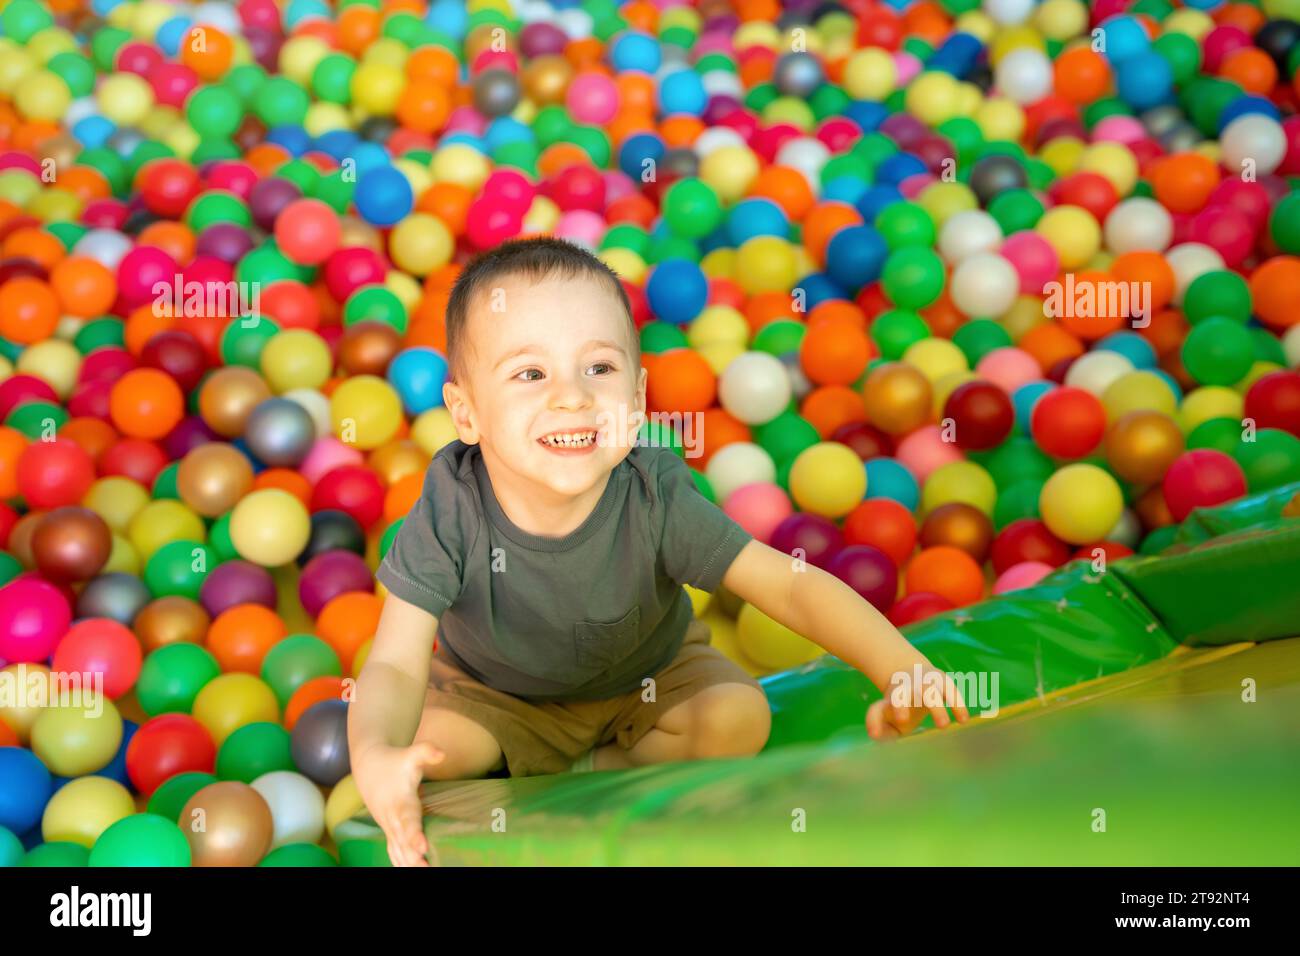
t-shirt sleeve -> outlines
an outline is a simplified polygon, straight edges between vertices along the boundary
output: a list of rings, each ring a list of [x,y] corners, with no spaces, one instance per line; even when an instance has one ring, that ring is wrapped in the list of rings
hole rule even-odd
[[[404,520],[375,576],[391,593],[437,617],[454,604],[462,588],[464,567],[468,551],[464,526],[460,520],[457,482],[440,461],[431,464],[420,498]]]
[[[675,581],[711,592],[716,590],[730,565],[753,536],[716,505],[709,501],[697,488],[688,465],[673,452],[663,451],[658,473],[663,529],[660,545],[660,557],[666,571]]]

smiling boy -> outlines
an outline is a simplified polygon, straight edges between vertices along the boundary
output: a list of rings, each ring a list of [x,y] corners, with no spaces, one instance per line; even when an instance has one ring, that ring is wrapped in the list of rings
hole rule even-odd
[[[933,668],[871,605],[840,580],[762,544],[697,491],[688,468],[672,449],[637,445],[638,426],[645,418],[647,377],[628,300],[616,275],[590,253],[562,240],[544,237],[506,243],[471,262],[458,278],[447,307],[449,377],[442,395],[460,436],[433,456],[423,489],[377,572],[389,594],[350,710],[349,737],[355,780],[398,865],[423,865],[426,851],[416,790],[421,779],[464,779],[506,769],[514,775],[631,767],[669,761],[756,754],[767,740],[771,715],[759,683],[710,645],[708,627],[694,618],[683,583],[713,592],[719,584],[887,687],[897,674]],[[867,731],[878,738],[911,732],[929,711],[942,727],[950,720],[945,707],[908,707],[880,701],[867,711]],[[959,696],[954,696],[957,719],[968,719]]]

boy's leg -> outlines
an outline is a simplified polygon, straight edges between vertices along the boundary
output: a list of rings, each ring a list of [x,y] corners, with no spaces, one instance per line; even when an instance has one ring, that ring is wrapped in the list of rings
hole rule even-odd
[[[413,742],[429,742],[446,755],[443,760],[425,767],[424,774],[427,779],[436,780],[476,779],[505,765],[501,746],[486,728],[463,714],[437,705],[439,691],[430,687],[420,723]]]

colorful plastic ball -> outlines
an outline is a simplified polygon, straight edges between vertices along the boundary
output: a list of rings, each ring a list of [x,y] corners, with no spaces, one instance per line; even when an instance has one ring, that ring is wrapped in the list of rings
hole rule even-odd
[[[12,581],[0,589],[0,659],[8,663],[43,662],[49,659],[59,642],[67,632],[71,621],[71,609],[64,594],[52,584],[37,578],[29,577]]]
[[[907,594],[894,605],[887,616],[892,624],[899,628],[922,621],[939,614],[954,610],[957,605],[947,597],[935,593],[921,591]]]
[[[216,775],[224,780],[237,780],[248,783],[265,773],[292,769],[289,733],[279,724],[268,722],[256,722],[240,728],[232,733],[221,746],[216,759]]]
[[[123,721],[112,701],[94,691],[87,681],[82,690],[72,689],[62,691],[42,710],[31,728],[31,749],[53,773],[67,777],[81,776],[101,770],[111,761],[117,752],[123,736]]]
[[[784,365],[775,357],[767,353],[754,351],[745,353],[732,360],[718,380],[718,399],[723,408],[742,423],[758,425],[771,421],[789,406],[792,394],[791,381]]]
[[[0,825],[16,833],[25,833],[37,824],[53,792],[53,787],[50,772],[37,756],[29,750],[15,746],[0,746]]]
[[[394,228],[389,238],[389,250],[395,264],[400,268],[417,276],[425,276],[443,267],[451,260],[455,243],[453,235],[440,218],[420,212],[416,212],[406,217]],[[471,207],[470,216],[476,215],[480,207],[477,202]],[[476,227],[475,234],[480,233]]]
[[[448,377],[448,368],[446,360],[442,353],[430,348],[417,347],[402,350],[390,364],[386,373],[389,381],[396,390],[408,415],[418,415],[432,408],[442,405],[442,389]]]
[[[181,500],[198,514],[210,518],[214,518],[230,510],[252,488],[253,470],[249,459],[232,446],[224,443],[214,442],[196,447],[184,456],[177,472],[177,490]]]
[[[820,647],[766,615],[751,604],[745,603],[737,616],[736,640],[744,656],[763,667],[775,670],[791,668],[821,656],[825,653]]]
[[[1232,385],[1244,377],[1255,361],[1254,341],[1249,331],[1240,323],[1230,318],[1214,317],[1204,319],[1191,329],[1182,345],[1181,358],[1187,373],[1197,382],[1203,385]]]
[[[1056,537],[1068,543],[1081,544],[1105,538],[1120,519],[1124,504],[1122,491],[1113,477],[1103,469],[1091,464],[1078,463],[1065,466],[1050,477],[1043,486],[1039,501],[1039,509],[1044,523]]]
[[[296,467],[306,456],[317,438],[315,425],[309,412],[301,405],[286,397],[266,399],[254,408],[247,421],[244,438],[248,448],[259,462],[270,467]]]
[[[59,672],[101,675],[104,693],[114,700],[124,694],[134,686],[141,670],[142,652],[136,636],[122,624],[106,618],[86,618],[78,621],[66,632],[54,653],[52,667]]]
[[[993,541],[991,551],[991,561],[995,574],[1001,574],[1015,564],[1032,561],[1045,563],[1054,568],[1061,566],[1070,559],[1070,550],[1065,544],[1055,537],[1043,522],[1035,518],[1025,518],[1010,522],[998,532]]]
[[[686,259],[667,259],[657,265],[651,272],[646,287],[646,291],[650,306],[656,316],[663,321],[681,325],[689,322],[697,316],[707,303],[708,283],[698,265]]]
[[[138,813],[124,818],[111,825],[99,836],[91,850],[87,865],[91,867],[189,867],[191,862],[191,850],[184,834],[176,824],[153,813]]]
[[[1256,380],[1245,394],[1244,415],[1253,420],[1258,428],[1276,428],[1300,438],[1300,372],[1283,370],[1269,373]],[[0,656],[5,656],[1,649]]]
[[[332,207],[317,199],[298,199],[287,204],[275,219],[275,236],[278,247],[292,262],[302,265],[320,265],[338,248],[341,237],[341,225],[338,215]]]
[[[347,703],[340,699],[322,701],[311,706],[296,723],[292,732],[292,754],[295,765],[303,775],[324,786],[333,786],[350,772],[347,736]]]
[[[191,714],[210,732],[214,743],[219,747],[232,732],[245,725],[260,721],[278,722],[279,710],[274,693],[264,682],[250,674],[242,673],[221,674],[206,683],[195,697]]]
[[[199,692],[206,684],[220,674],[220,665],[206,648],[184,641],[156,648],[145,658],[136,687],[136,697],[145,713],[151,716],[172,712],[185,714],[190,711]]]
[[[920,247],[905,247],[890,254],[884,265],[882,277],[883,288],[890,301],[900,308],[919,310],[927,307],[937,301],[944,288],[945,272],[943,262],[933,250]]]
[[[966,450],[983,450],[997,447],[1010,433],[1014,423],[1013,407],[1005,391],[994,384],[977,380],[958,386],[948,397],[943,410],[944,417],[953,421],[955,428],[954,435],[957,445]]]
[[[411,212],[413,204],[413,194],[410,182],[401,172],[391,166],[379,166],[359,173],[354,198],[358,212],[367,223],[377,226],[393,226]]]
[[[22,450],[18,457],[15,475],[19,493],[31,509],[51,509],[66,505],[77,505],[95,480],[95,463],[87,451],[69,439],[56,439],[52,441],[33,441]]]
[[[205,787],[194,794],[181,810],[179,822],[192,850],[194,866],[255,866],[269,850],[273,833],[273,822],[270,808],[260,794],[249,785],[238,781],[221,781]],[[204,825],[201,829],[191,825],[195,819],[203,819]]]
[[[104,566],[110,555],[112,546],[111,532],[104,519],[88,508],[64,507],[52,510],[42,518],[32,535],[30,546],[37,569],[45,579],[58,583],[85,581],[94,577]]]
[[[792,497],[801,510],[831,518],[837,518],[847,514],[862,500],[867,488],[867,478],[863,463],[849,447],[835,442],[823,442],[804,450],[796,457],[790,470],[789,481]]]
[[[270,809],[273,821],[272,849],[292,844],[314,844],[320,842],[325,830],[325,800],[316,784],[302,775],[289,770],[274,770],[261,775],[251,781],[251,785],[263,798]]]
[[[876,547],[864,544],[852,544],[842,549],[829,563],[827,571],[839,578],[851,587],[862,597],[883,613],[887,613],[894,603],[898,587],[897,567],[890,557]]]
[[[998,576],[993,584],[992,592],[994,596],[1034,586],[1054,570],[1053,566],[1040,562],[1028,561],[1013,565]]]
[[[135,813],[134,799],[126,787],[116,781],[100,776],[87,776],[69,782],[54,793],[45,808],[41,822],[41,835],[46,842],[71,842],[91,849],[100,835],[116,822]]]
[[[826,248],[826,270],[833,280],[847,290],[858,290],[880,277],[890,250],[885,238],[875,228],[865,225],[845,227],[834,234]]]
[[[1247,484],[1245,475],[1240,465],[1230,456],[1218,451],[1209,449],[1196,449],[1185,452],[1173,461],[1165,475],[1162,484],[1163,496],[1175,521],[1182,522],[1196,507],[1207,507],[1233,500],[1246,494]]]
[[[1287,140],[1280,124],[1270,117],[1255,112],[1233,119],[1220,133],[1220,143],[1222,151],[1221,164],[1235,174],[1249,172],[1252,177],[1273,173],[1281,163],[1287,152]]]
[[[770,546],[780,552],[801,558],[809,563],[824,569],[844,545],[844,535],[832,520],[809,513],[796,513],[783,520],[773,531]]]
[[[345,380],[332,392],[330,404],[331,421],[336,434],[346,443],[364,450],[374,449],[386,443],[394,436],[402,422],[402,404],[397,392],[383,379],[373,375],[358,375]]]
[[[1174,459],[1184,450],[1184,437],[1181,430],[1171,417],[1158,411],[1133,410],[1118,418],[1107,432],[1105,439],[1105,453],[1108,462],[1115,473],[1125,480],[1138,485],[1146,485],[1161,479]]]
[[[977,562],[966,552],[956,547],[942,545],[921,550],[909,563],[905,573],[905,587],[908,595],[924,592],[939,595],[956,607],[976,603],[983,597],[985,584],[983,572]]]
[[[1045,452],[1060,458],[1081,458],[1095,450],[1103,438],[1107,424],[1106,409],[1095,395],[1081,388],[1061,387],[1047,392],[1034,403],[1030,426],[1032,437]]]
[[[127,748],[127,770],[134,788],[145,796],[151,796],[160,785],[178,773],[187,772],[211,772],[216,758],[216,749],[208,730],[194,718],[180,712],[156,716],[144,723],[135,734]]]

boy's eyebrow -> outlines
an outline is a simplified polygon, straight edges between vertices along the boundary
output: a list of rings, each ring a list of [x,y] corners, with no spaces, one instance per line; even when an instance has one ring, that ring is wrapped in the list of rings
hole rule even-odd
[[[546,354],[547,350],[544,346],[536,344],[527,344],[510,352],[499,359],[493,367],[494,371],[506,362],[523,354]],[[582,345],[581,351],[585,351],[595,347],[609,348],[626,354],[625,348],[621,345],[610,340],[602,339],[592,339]]]

